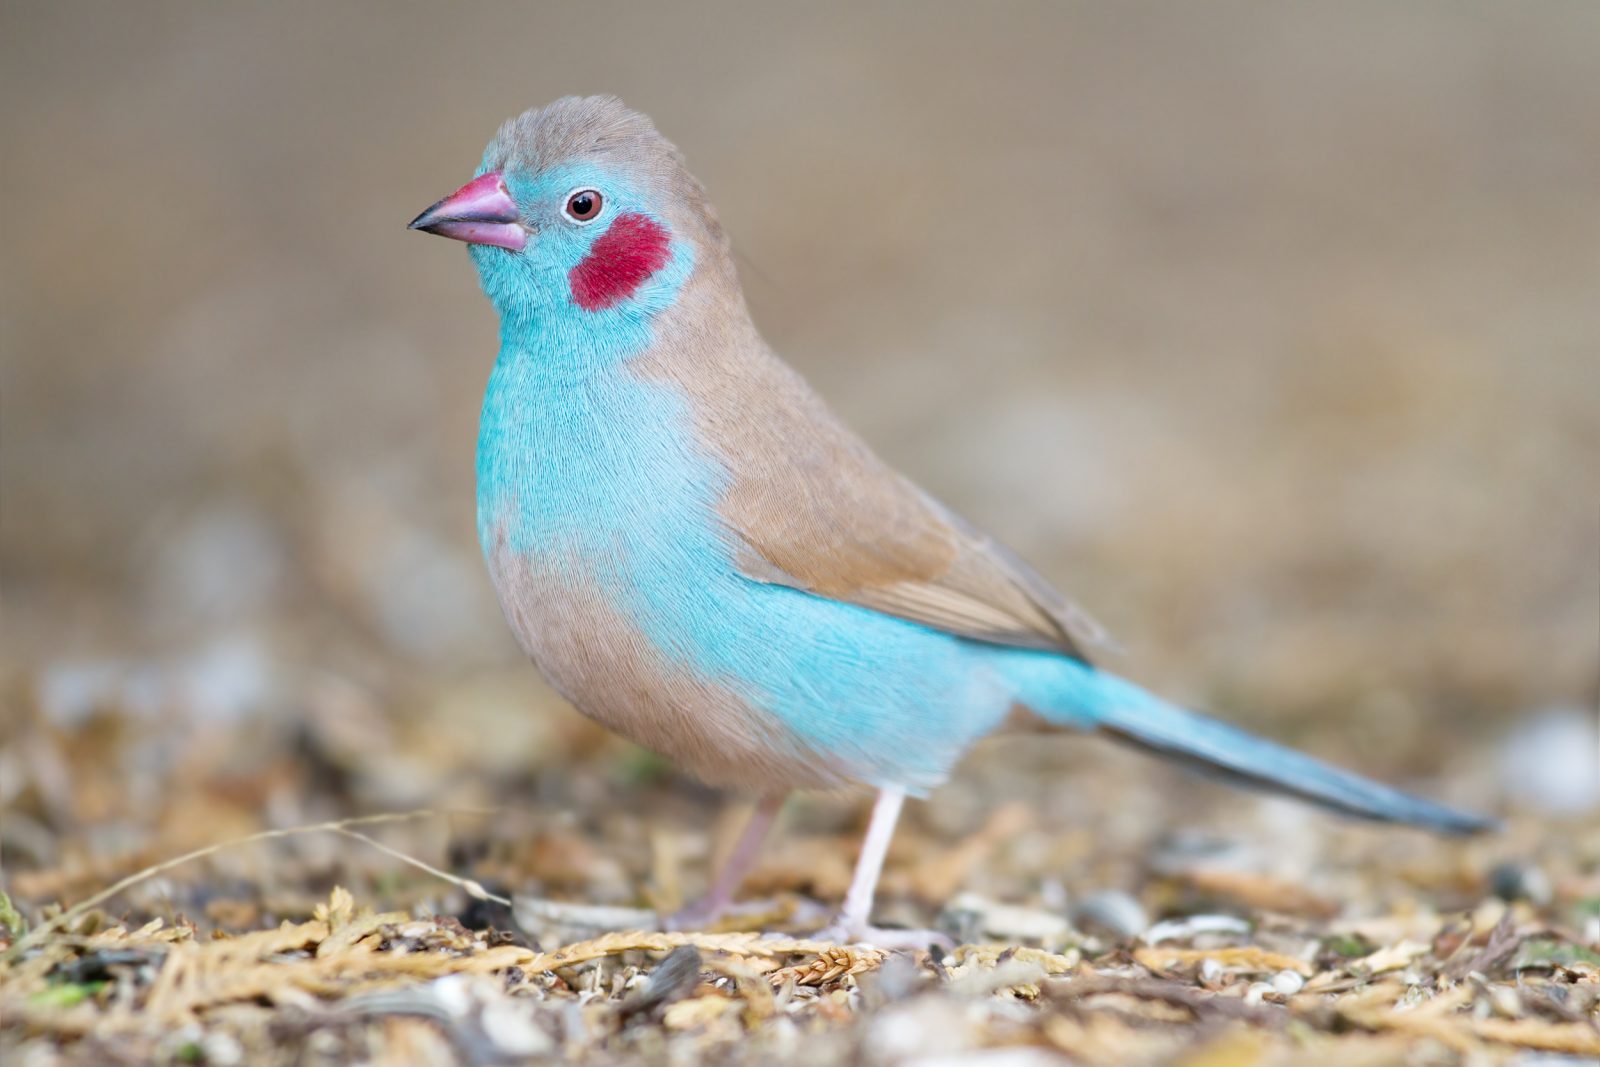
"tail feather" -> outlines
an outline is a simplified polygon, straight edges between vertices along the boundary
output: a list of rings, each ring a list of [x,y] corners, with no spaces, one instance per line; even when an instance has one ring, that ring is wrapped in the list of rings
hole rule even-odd
[[[1413,825],[1453,834],[1467,834],[1496,829],[1496,820],[1454,810],[1321,762],[1305,754],[1256,736],[1218,720],[1177,707],[1109,673],[1096,671],[1094,722],[1101,731],[1153,753],[1187,762],[1238,784],[1293,796],[1358,818]]]

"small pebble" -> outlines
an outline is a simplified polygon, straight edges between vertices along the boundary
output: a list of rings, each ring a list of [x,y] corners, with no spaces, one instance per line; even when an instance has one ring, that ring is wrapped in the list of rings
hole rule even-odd
[[[1072,912],[1073,922],[1084,932],[1117,940],[1131,939],[1143,933],[1149,926],[1148,916],[1141,904],[1127,893],[1117,890],[1104,890],[1087,895]]]
[[[1296,971],[1286,969],[1276,973],[1271,980],[1272,990],[1285,997],[1293,996],[1304,988],[1305,979]]]
[[[1228,915],[1211,914],[1190,916],[1178,919],[1167,920],[1150,927],[1143,933],[1143,940],[1147,943],[1153,945],[1166,941],[1189,939],[1202,935],[1222,935],[1242,937],[1250,934],[1250,924],[1243,919]]]
[[[499,1052],[516,1057],[534,1056],[548,1054],[554,1049],[554,1040],[535,1024],[531,1009],[527,1004],[506,998],[491,1001],[485,1004],[479,1019],[479,1025],[485,1038]]]
[[[1540,906],[1548,904],[1553,896],[1553,887],[1547,874],[1539,866],[1508,861],[1496,865],[1489,873],[1490,888],[1495,896],[1506,901],[1525,900]]]
[[[423,988],[418,992],[428,995],[435,1009],[446,1018],[458,1019],[466,1016],[474,1003],[471,977],[464,974],[451,974],[437,979]]]
[[[234,1067],[245,1062],[244,1048],[238,1039],[232,1035],[224,1032],[213,1032],[203,1036],[198,1044],[205,1064],[217,1067]]]
[[[964,938],[975,934],[997,939],[1051,942],[1062,939],[1071,933],[1069,924],[1062,916],[1045,910],[1001,903],[971,892],[958,895],[946,907],[940,921],[941,928],[953,930]]]
[[[1506,986],[1496,985],[1488,988],[1488,1001],[1497,1015],[1509,1019],[1517,1019],[1523,1017],[1524,1009],[1521,997],[1516,989]]]

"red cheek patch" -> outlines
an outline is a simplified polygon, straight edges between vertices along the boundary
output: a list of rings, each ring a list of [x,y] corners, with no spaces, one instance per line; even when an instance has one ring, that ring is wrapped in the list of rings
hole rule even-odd
[[[670,237],[668,231],[654,220],[642,214],[629,213],[618,216],[606,231],[596,239],[586,257],[569,271],[569,284],[574,302],[587,311],[597,311],[612,307],[628,297],[648,278],[670,261]]]

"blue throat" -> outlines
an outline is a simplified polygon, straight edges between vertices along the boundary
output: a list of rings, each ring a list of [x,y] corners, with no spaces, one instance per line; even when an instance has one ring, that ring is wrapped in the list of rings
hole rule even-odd
[[[486,554],[499,528],[519,552],[540,552],[554,547],[550,539],[584,533],[583,521],[595,524],[594,533],[618,528],[652,498],[634,475],[640,463],[659,453],[661,442],[650,440],[650,415],[664,421],[679,413],[659,410],[674,398],[636,378],[626,366],[653,343],[655,316],[671,304],[693,271],[693,248],[677,241],[672,261],[624,304],[599,312],[584,311],[569,301],[551,299],[546,285],[530,284],[504,292],[506,271],[495,272],[497,250],[488,250],[478,267],[501,315],[501,348],[489,380],[481,413],[477,459],[478,533]]]

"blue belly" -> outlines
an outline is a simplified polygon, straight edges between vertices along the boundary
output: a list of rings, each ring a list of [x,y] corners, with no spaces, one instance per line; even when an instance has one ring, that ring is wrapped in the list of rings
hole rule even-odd
[[[684,398],[668,385],[639,379],[623,364],[574,379],[545,362],[505,353],[490,380],[479,444],[479,528],[488,552],[493,530],[505,529],[514,552],[581,561],[583,569],[668,661],[739,694],[750,705],[771,714],[799,743],[851,778],[921,790],[940,782],[971,741],[995,729],[1035,677],[1058,675],[1069,663],[1053,655],[974,643],[853,605],[746,578],[737,571],[717,506],[727,481],[725,469],[697,440]]]

